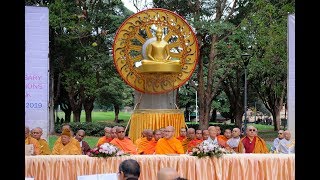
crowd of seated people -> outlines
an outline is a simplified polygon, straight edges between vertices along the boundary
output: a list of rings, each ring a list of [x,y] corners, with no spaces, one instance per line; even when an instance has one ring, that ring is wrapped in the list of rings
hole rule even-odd
[[[295,141],[291,137],[290,131],[279,130],[277,139],[275,138],[270,151],[264,139],[259,136],[257,128],[255,126],[249,125],[246,129],[246,134],[242,136],[239,128],[225,129],[222,134],[219,126],[211,126],[207,129],[204,130],[191,128],[181,128],[178,136],[175,136],[175,129],[172,125],[155,130],[147,129],[142,130],[141,137],[134,142],[125,134],[125,128],[120,126],[110,127],[104,127],[104,136],[100,137],[94,147],[98,147],[105,143],[113,144],[128,154],[150,155],[151,154],[190,154],[193,148],[204,142],[215,144],[227,149],[229,151],[233,153],[294,153],[295,145]],[[85,135],[85,131],[81,129],[76,132],[75,136],[69,124],[62,125],[61,132],[62,132],[56,141],[51,151],[48,143],[45,139],[41,138],[42,134],[42,130],[39,126],[30,131],[26,125],[25,130],[25,145],[32,144],[34,149],[32,155],[82,155],[87,154],[91,148],[88,143],[84,141]]]

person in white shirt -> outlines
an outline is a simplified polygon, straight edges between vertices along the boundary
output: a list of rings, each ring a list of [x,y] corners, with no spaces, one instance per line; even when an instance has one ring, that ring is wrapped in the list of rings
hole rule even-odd
[[[276,152],[279,153],[286,154],[290,154],[295,153],[295,140],[291,138],[291,134],[289,130],[285,130],[287,131],[284,131],[284,138],[281,140],[280,140],[279,144],[276,149]]]
[[[272,148],[271,146],[271,150],[273,153],[276,149],[276,147],[278,147],[280,140],[282,140],[284,137],[284,133],[283,135],[284,131],[285,130],[279,130],[278,133],[278,137],[274,139],[273,144]]]
[[[226,143],[228,148],[229,146],[234,152],[238,153],[238,146],[240,141],[240,137],[241,131],[239,128],[233,128],[232,132],[232,136]]]

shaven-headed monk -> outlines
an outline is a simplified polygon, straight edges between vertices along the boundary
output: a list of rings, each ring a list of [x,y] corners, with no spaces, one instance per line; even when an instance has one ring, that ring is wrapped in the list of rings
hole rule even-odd
[[[257,135],[257,129],[253,126],[248,126],[246,130],[246,136],[241,139],[238,147],[240,153],[268,153],[269,151],[265,142],[262,138]]]
[[[156,154],[184,154],[184,151],[182,145],[180,141],[174,137],[175,130],[173,126],[167,126],[165,130],[164,138],[159,139],[156,146]]]
[[[148,144],[151,144],[152,141],[156,141],[153,138],[153,131],[151,129],[147,129],[145,130],[144,131],[145,137],[141,139],[141,140],[137,146],[138,150],[138,154],[145,154],[144,152],[147,147],[151,145]]]
[[[30,131],[29,127],[25,126],[25,144],[27,145],[32,144],[34,149],[33,155],[39,155],[41,151],[40,148],[40,144],[35,138],[31,137],[30,132]]]
[[[144,129],[141,133],[141,137],[139,138],[134,142],[137,147],[139,143],[140,145],[140,142],[144,139],[142,138],[147,139],[145,138],[146,136],[146,131],[149,129]]]
[[[203,129],[203,135],[202,133],[203,140],[207,140],[209,136],[209,131],[205,129],[204,131]]]
[[[180,131],[180,135],[176,138],[181,142],[185,139],[187,138],[187,133],[186,128],[181,128]]]
[[[81,149],[78,148],[75,144],[71,142],[72,136],[71,138],[71,133],[69,129],[64,129],[60,136],[61,140],[60,142],[56,143],[55,144],[53,148],[52,153],[54,155],[81,155],[82,153]]]
[[[79,141],[73,137],[73,132],[69,124],[64,124],[62,127],[61,131],[63,132],[66,128],[67,129],[70,131],[70,135],[71,139],[70,137],[70,142],[76,146],[74,147],[78,147],[78,149],[81,153],[81,147]],[[61,143],[61,135],[56,141],[54,145],[59,144],[57,143]]]
[[[136,146],[129,138],[125,137],[125,132],[124,127],[119,126],[116,130],[117,136],[117,138],[114,138],[110,143],[116,146],[122,150],[126,153],[133,154],[137,154],[137,148]]]
[[[174,180],[178,178],[179,178],[179,174],[178,173],[175,169],[171,168],[162,168],[158,171],[157,175],[157,179],[160,180]]]
[[[38,140],[38,141],[40,145],[40,155],[50,155],[51,153],[51,152],[48,142],[46,140],[41,138],[41,137],[43,133],[42,129],[39,127],[37,127],[31,130],[31,136],[37,140]]]
[[[230,129],[226,129],[225,128],[224,133],[225,134],[217,136],[217,138],[225,142],[225,143],[232,137],[231,132],[231,130]]]
[[[113,138],[111,136],[111,128],[109,127],[105,127],[104,129],[104,133],[105,135],[103,137],[99,138],[99,139],[96,145],[98,147],[100,147],[102,144],[111,142]]]
[[[118,126],[113,126],[115,127],[111,128],[111,137],[112,139],[117,138],[117,133],[116,128],[117,130]]]
[[[240,129],[236,127],[237,128],[233,128],[232,132],[232,136],[226,143],[227,149],[232,149],[235,153],[239,153],[239,148],[238,148],[241,137],[240,139],[241,130]]]
[[[217,128],[215,126],[211,126],[208,128],[209,132],[209,136],[207,140],[203,141],[204,142],[211,144],[215,144],[221,146],[221,147],[225,147],[225,142],[218,139],[217,136]]]
[[[202,136],[202,130],[196,130],[196,134],[194,139],[190,141],[188,145],[188,149],[187,151],[188,153],[192,152],[192,149],[197,146],[203,141]]]
[[[189,144],[191,140],[195,139],[195,129],[193,128],[188,128],[187,133],[187,138],[182,141],[182,145],[185,153],[186,152],[188,151],[188,144]]]
[[[162,138],[162,135],[160,130],[155,130],[153,133],[153,137],[154,137],[152,141],[149,141],[149,143],[144,150],[144,154],[143,152],[144,155],[151,154],[155,154],[155,150],[157,143],[160,138]]]

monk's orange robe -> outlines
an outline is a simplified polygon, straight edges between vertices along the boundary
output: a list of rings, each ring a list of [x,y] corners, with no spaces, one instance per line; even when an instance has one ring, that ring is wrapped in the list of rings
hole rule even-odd
[[[188,152],[192,152],[192,149],[202,142],[203,140],[195,138],[196,139],[194,139],[189,142],[187,150]]]
[[[33,144],[34,150],[34,154],[36,155],[40,155],[41,150],[40,149],[40,143],[38,142],[39,141],[29,135],[25,140],[25,144]]]
[[[138,145],[142,140],[144,137],[141,137],[137,139],[134,143],[137,147]]]
[[[148,144],[149,142],[146,137],[145,137],[140,140],[142,141],[137,142],[139,143],[135,145],[137,145],[138,153],[139,154],[141,154],[145,148]]]
[[[148,144],[143,150],[143,154],[145,155],[150,154],[154,154],[155,152],[156,144],[157,146],[157,141],[153,139],[151,141],[150,140]]]
[[[52,155],[81,155],[82,153],[81,149],[78,148],[75,144],[71,142],[72,136],[69,143],[65,145],[62,144],[62,142],[55,143],[55,144],[52,151]]]
[[[177,139],[181,142],[188,137],[184,136],[178,136]]]
[[[48,142],[44,139],[39,139],[38,141],[40,145],[40,155],[50,155],[51,153],[51,152]]]
[[[108,139],[106,136],[102,136],[104,137],[99,138],[98,143],[97,141],[96,147],[100,147],[102,144],[111,142],[113,138],[109,137]]]
[[[137,154],[138,152],[137,153],[137,148],[135,144],[129,139],[125,137],[123,140],[117,139],[119,138],[114,138],[110,143],[116,146],[122,150],[126,153],[133,154]]]
[[[186,138],[181,142],[184,152],[187,152],[188,148],[188,146],[189,142],[193,139],[187,138]]]
[[[226,142],[228,140],[227,137],[226,137],[223,135],[218,135],[217,137],[218,141],[220,139],[222,141]]]
[[[257,136],[255,136],[255,141],[252,153],[269,153],[269,151],[265,142],[261,137]],[[240,153],[245,153],[244,146],[243,142],[246,137],[246,136],[242,138],[241,139],[239,143],[238,148],[236,151],[238,151]]]
[[[73,137],[71,137],[70,140],[69,144],[70,143],[71,143],[75,145],[75,147],[79,148],[78,149],[78,151],[82,152],[82,150],[80,146],[80,142],[76,139]],[[61,143],[61,137],[59,137],[56,141],[54,145],[55,146],[57,144]]]
[[[180,141],[174,137],[173,137],[169,139],[162,138],[158,140],[156,147],[156,154],[183,154],[186,152],[183,149],[182,145]]]

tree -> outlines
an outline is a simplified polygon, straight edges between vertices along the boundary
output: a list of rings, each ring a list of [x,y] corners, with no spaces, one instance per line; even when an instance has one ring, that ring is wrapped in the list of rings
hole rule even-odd
[[[244,1],[234,1],[230,4],[226,1],[199,1],[201,0],[193,1],[184,0],[176,1],[166,1],[154,0],[154,6],[169,9],[186,18],[188,22],[192,25],[195,30],[200,46],[200,52],[198,66],[196,70],[196,78],[192,79],[196,81],[197,85],[190,80],[190,86],[196,89],[198,93],[200,118],[199,128],[204,129],[208,128],[210,116],[211,106],[214,99],[218,94],[219,89],[223,81],[227,75],[230,68],[234,65],[233,61],[238,60],[234,58],[226,60],[221,57],[217,47],[218,43],[223,41],[239,26],[230,23],[230,19],[235,18],[237,14],[242,14],[241,9]]]
[[[245,24],[248,30],[254,35],[255,42],[255,54],[252,59],[252,63],[250,63],[249,74],[249,80],[267,109],[270,111],[273,117],[275,131],[279,130],[280,126],[280,113],[286,93],[287,87],[287,19],[288,13],[293,13],[295,2],[290,0],[282,1],[268,1],[258,0],[254,5],[252,13],[250,14],[250,18],[243,20],[243,24]]]

